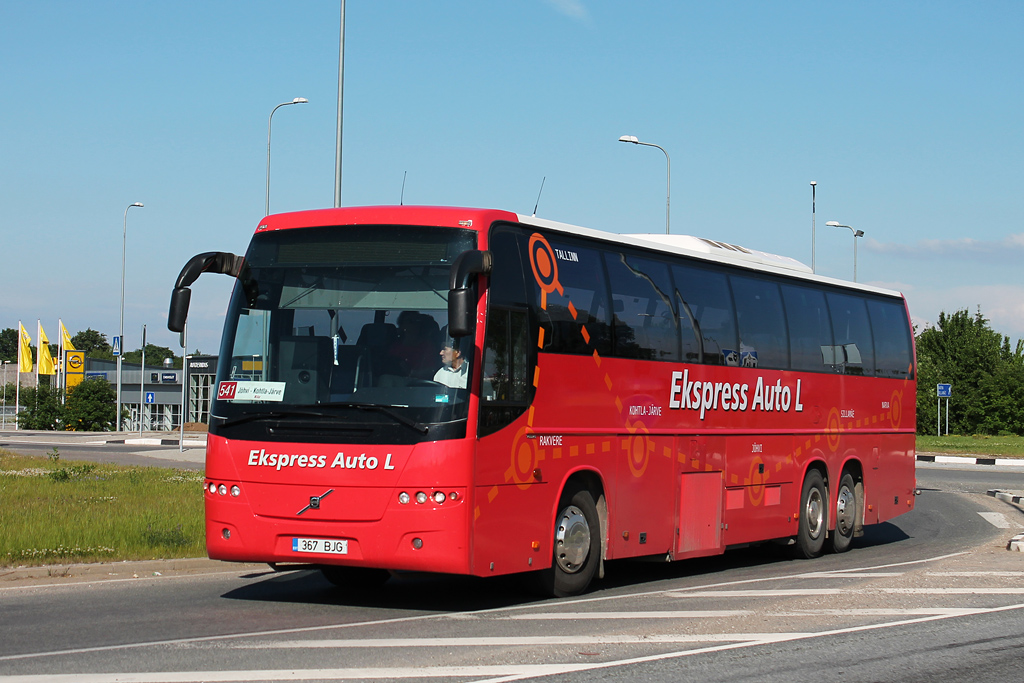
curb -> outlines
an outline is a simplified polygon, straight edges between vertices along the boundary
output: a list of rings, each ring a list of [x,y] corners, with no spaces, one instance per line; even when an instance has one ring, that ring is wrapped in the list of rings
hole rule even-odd
[[[1024,534],[1018,534],[1009,541],[1007,545],[1007,550],[1015,551],[1024,552]]]
[[[1014,494],[1009,492],[997,490],[988,490],[986,494],[1004,502],[1019,506],[1024,505],[1024,496]],[[1024,533],[1020,533],[1010,539],[1007,544],[1006,549],[1012,551],[1024,552]]]
[[[1016,495],[1011,494],[1011,493],[998,490],[988,490],[987,495],[1003,501],[1017,505],[1021,505],[1024,500],[1024,496]]]
[[[969,464],[993,466],[1024,466],[1024,459],[1006,458],[999,458],[980,456],[951,456],[932,453],[918,453],[915,458],[919,462],[928,462],[950,464]]]
[[[175,559],[46,565],[11,568],[7,567],[0,567],[0,588],[5,584],[28,580],[42,579],[52,581],[135,579],[173,575],[190,574],[237,570],[242,571],[256,567],[267,567],[259,564],[227,562],[205,558],[181,558]]]

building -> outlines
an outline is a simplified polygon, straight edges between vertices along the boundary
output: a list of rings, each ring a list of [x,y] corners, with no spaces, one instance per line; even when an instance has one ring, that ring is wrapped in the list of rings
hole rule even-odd
[[[138,363],[122,363],[121,393],[122,405],[130,414],[124,429],[131,431],[172,431],[181,428],[182,407],[185,403],[185,423],[191,422],[208,424],[217,368],[217,356],[186,356],[186,370],[172,368],[168,358],[159,366],[146,366],[143,370]],[[88,358],[86,362],[86,378],[101,377],[115,387],[117,383],[117,361]]]

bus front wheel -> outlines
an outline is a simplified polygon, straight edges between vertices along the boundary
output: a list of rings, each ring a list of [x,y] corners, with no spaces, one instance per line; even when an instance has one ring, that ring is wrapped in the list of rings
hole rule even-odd
[[[563,494],[554,528],[553,566],[541,572],[541,581],[544,592],[555,597],[566,597],[579,594],[586,590],[594,576],[600,563],[601,545],[601,531],[598,513],[592,494],[587,489],[574,489]]]
[[[822,552],[826,536],[827,526],[826,512],[828,509],[826,488],[820,470],[812,469],[807,472],[802,488],[796,547],[797,555],[808,559],[818,557]]]

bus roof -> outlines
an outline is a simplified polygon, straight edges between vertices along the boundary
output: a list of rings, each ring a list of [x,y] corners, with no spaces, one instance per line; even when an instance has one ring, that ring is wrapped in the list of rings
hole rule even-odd
[[[383,205],[309,210],[269,215],[261,221],[256,232],[317,226],[346,225],[399,224],[470,228],[483,231],[495,221],[507,221],[615,244],[621,244],[754,270],[773,273],[787,277],[866,291],[893,297],[903,297],[898,291],[813,274],[809,267],[796,259],[715,240],[687,235],[646,233],[630,234],[612,233],[502,210],[460,207]]]

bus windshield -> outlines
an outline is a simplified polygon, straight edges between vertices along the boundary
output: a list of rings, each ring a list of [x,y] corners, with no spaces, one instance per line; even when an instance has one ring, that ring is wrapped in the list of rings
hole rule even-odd
[[[257,232],[246,255],[249,276],[237,283],[226,318],[213,414],[226,422],[272,416],[341,414],[354,408],[383,412],[401,422],[415,425],[445,423],[466,418],[471,376],[471,336],[453,340],[447,334],[447,304],[450,266],[461,253],[476,247],[476,234],[468,230],[379,225],[354,227],[323,227]]]

